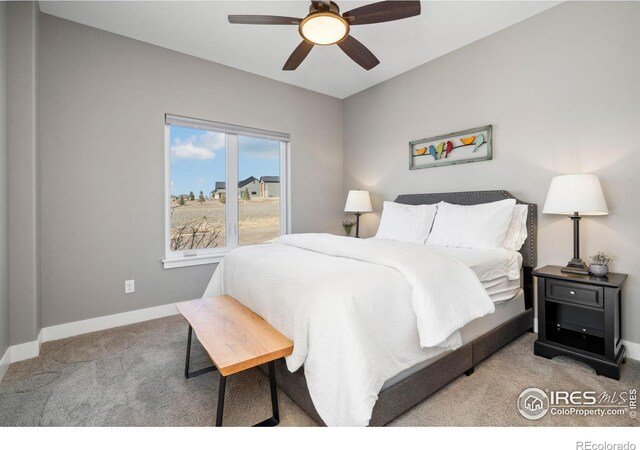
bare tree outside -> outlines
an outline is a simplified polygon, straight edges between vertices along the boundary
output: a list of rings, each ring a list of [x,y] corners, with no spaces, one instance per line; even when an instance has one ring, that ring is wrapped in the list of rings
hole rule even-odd
[[[225,226],[226,220],[226,212],[225,207],[226,199],[224,193],[218,193],[218,198],[211,196],[202,202],[198,201],[190,202],[186,196],[181,203],[181,197],[171,199],[170,230],[170,247],[172,251],[181,251],[208,248],[224,247],[226,240]],[[270,241],[280,235],[280,199],[257,196],[248,201],[239,199],[238,223],[241,233],[240,245]]]
[[[186,250],[218,247],[221,243],[222,239],[220,239],[223,227],[208,220],[206,215],[200,218],[178,221],[174,221],[174,210],[172,207],[171,216],[171,242],[170,246],[172,251],[181,251]]]

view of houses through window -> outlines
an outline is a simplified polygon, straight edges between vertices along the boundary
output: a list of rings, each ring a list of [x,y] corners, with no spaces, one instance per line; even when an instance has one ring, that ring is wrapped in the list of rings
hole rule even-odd
[[[280,185],[279,168],[280,142],[276,141],[240,136],[238,144],[239,202],[239,241],[240,245],[263,242],[275,239],[280,235]]]
[[[170,251],[186,254],[199,249],[219,249],[241,245],[267,242],[276,238],[281,234],[281,185],[280,181],[281,140],[227,134],[194,127],[171,125],[169,127],[170,153],[170,197],[169,201]],[[237,187],[232,194],[227,184],[229,170],[237,169]],[[231,201],[236,202],[237,207],[230,207]]]

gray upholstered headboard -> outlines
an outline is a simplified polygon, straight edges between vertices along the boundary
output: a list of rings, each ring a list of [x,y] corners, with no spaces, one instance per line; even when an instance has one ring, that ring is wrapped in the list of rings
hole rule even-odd
[[[443,193],[409,194],[399,195],[394,201],[398,203],[414,205],[425,204],[433,204],[443,201],[450,203],[464,205],[472,205],[502,200],[511,198],[515,199],[517,204],[526,204],[528,207],[528,217],[527,221],[528,231],[528,236],[520,252],[523,256],[523,267],[530,268],[535,268],[537,261],[537,205],[521,201],[508,192],[501,190],[494,191],[479,191],[463,192]]]

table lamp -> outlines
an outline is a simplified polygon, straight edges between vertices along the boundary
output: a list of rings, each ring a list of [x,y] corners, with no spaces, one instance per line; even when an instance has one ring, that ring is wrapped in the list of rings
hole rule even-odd
[[[353,212],[356,216],[356,238],[359,238],[359,218],[362,213],[372,212],[372,207],[368,191],[360,190],[350,190],[346,202],[344,210],[346,212]]]
[[[588,274],[589,270],[586,264],[581,260],[579,252],[579,222],[582,215],[608,215],[608,210],[598,177],[591,174],[558,175],[552,179],[542,213],[549,214],[558,214],[569,215],[573,223],[573,243],[574,251],[573,257],[566,266],[562,268],[562,272],[580,274]]]

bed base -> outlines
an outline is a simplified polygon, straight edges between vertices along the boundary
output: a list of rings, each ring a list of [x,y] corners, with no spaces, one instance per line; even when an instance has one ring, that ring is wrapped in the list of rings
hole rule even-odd
[[[384,426],[418,404],[462,374],[471,375],[476,365],[524,333],[531,330],[533,319],[533,309],[528,309],[517,316],[452,352],[412,375],[381,392],[373,410],[369,426]],[[313,404],[308,390],[303,368],[293,373],[289,372],[282,359],[275,362],[278,386],[315,421],[319,424],[324,425]]]

